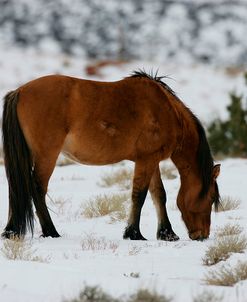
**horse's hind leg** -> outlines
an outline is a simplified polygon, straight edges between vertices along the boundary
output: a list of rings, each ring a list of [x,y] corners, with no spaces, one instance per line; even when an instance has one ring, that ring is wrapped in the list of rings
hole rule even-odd
[[[43,154],[40,156],[35,156],[35,166],[34,173],[37,180],[36,183],[37,187],[37,196],[33,199],[36,210],[36,213],[39,219],[41,225],[42,231],[44,237],[58,237],[60,236],[57,231],[52,221],[48,210],[46,205],[45,198],[47,191],[48,183],[55,166],[58,153],[54,154]]]
[[[151,177],[153,173],[155,165],[152,161],[150,162],[144,160],[136,162],[133,182],[132,197],[132,206],[128,222],[128,225],[125,230],[123,237],[124,239],[139,240],[146,240],[142,235],[139,228],[141,211],[143,205],[146,197]]]
[[[161,179],[159,167],[158,165],[153,175],[149,186],[149,190],[150,192],[156,208],[158,218],[158,222],[157,239],[169,241],[175,241],[179,239],[179,238],[174,232],[172,229],[171,224],[168,217],[166,207],[166,193]]]

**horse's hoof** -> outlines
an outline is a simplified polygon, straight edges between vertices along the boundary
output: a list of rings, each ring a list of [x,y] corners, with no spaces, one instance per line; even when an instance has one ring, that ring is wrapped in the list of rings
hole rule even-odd
[[[123,235],[124,240],[125,239],[136,240],[147,240],[147,239],[143,237],[140,231],[141,230],[138,230],[132,226],[128,226],[128,228],[127,226]]]
[[[45,237],[49,237],[56,238],[61,237],[57,231],[46,231],[44,232],[43,230],[43,234],[39,237],[47,238]]]
[[[179,237],[174,233],[172,229],[162,229],[157,232],[157,238],[158,240],[171,241],[175,241],[179,240]]]
[[[17,233],[14,231],[9,230],[5,230],[1,235],[2,238],[5,239],[17,239],[18,237],[18,240],[21,236]]]

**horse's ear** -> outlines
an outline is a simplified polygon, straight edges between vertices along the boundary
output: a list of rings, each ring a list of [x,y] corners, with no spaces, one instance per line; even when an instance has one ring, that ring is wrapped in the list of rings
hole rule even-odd
[[[213,169],[212,175],[214,182],[216,180],[220,173],[220,166],[222,165],[218,164],[214,166]]]

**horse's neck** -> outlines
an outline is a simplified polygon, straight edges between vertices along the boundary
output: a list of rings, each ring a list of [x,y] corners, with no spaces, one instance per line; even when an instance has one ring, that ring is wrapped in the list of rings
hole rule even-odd
[[[198,173],[197,150],[198,150],[199,139],[197,127],[189,112],[183,111],[185,112],[180,113],[180,125],[181,125],[180,129],[181,133],[180,132],[179,138],[178,147],[173,154],[171,158],[178,170],[181,178],[186,178],[193,175],[196,176]]]

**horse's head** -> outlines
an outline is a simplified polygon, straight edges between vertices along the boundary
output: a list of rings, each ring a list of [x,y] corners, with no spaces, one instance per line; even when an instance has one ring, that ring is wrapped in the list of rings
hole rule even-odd
[[[216,210],[219,203],[219,197],[218,186],[216,180],[220,172],[220,165],[215,165],[213,168],[211,177],[209,187],[206,193],[202,195],[201,193],[202,185],[200,181],[196,179],[190,179],[188,176],[188,181],[181,185],[177,200],[177,204],[182,214],[182,218],[188,230],[189,236],[192,240],[201,240],[205,239],[209,237],[210,230],[211,216],[212,205],[215,204]]]

